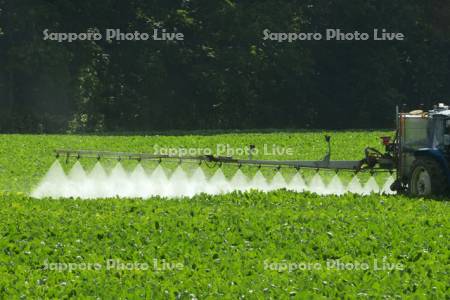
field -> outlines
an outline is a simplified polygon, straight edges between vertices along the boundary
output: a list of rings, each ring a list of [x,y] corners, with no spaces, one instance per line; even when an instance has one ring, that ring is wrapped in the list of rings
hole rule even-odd
[[[283,153],[274,153],[271,157],[257,156],[266,159],[321,159],[326,150],[322,132],[308,133],[286,133],[158,136],[50,136],[0,135],[0,292],[1,298],[51,298],[82,297],[100,298],[213,299],[221,297],[228,299],[295,298],[394,298],[445,299],[449,293],[449,202],[436,199],[412,199],[402,196],[321,196],[284,191],[238,193],[216,196],[200,195],[193,198],[105,199],[88,201],[73,199],[32,199],[28,195],[44,175],[54,160],[51,152],[57,148],[89,149],[119,151],[152,152],[154,146],[216,149],[216,144],[229,144],[231,148],[254,144],[261,150],[264,144],[293,149],[293,156]],[[389,132],[339,132],[332,134],[332,159],[360,159],[366,146],[380,147],[378,138]],[[85,168],[90,169],[95,162],[82,162]],[[227,176],[233,171],[225,170]]]

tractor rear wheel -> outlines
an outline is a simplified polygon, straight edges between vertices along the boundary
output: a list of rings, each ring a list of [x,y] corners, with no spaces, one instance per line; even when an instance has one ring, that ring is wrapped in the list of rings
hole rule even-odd
[[[428,158],[417,158],[412,165],[409,186],[409,194],[415,196],[435,196],[444,194],[447,188],[446,177],[441,167],[434,159]]]

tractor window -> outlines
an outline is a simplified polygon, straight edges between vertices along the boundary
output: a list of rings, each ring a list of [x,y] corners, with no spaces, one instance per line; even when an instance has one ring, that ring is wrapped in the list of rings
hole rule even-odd
[[[450,146],[450,119],[448,119],[445,121],[446,123],[444,134],[444,145],[446,146]]]

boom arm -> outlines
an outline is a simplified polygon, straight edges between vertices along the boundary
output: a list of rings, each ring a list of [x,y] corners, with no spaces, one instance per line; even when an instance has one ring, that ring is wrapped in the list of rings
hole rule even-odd
[[[123,159],[142,161],[146,160],[151,161],[168,161],[191,162],[195,162],[199,163],[204,162],[208,162],[220,164],[232,164],[240,166],[247,165],[262,167],[272,167],[279,168],[284,167],[300,169],[300,168],[321,169],[360,171],[366,169],[366,159],[354,161],[350,160],[334,161],[325,159],[316,161],[312,160],[264,160],[242,159],[235,159],[231,157],[215,156],[211,155],[199,156],[177,156],[144,154],[121,152],[95,151],[78,150],[56,150],[56,157],[74,158],[78,159],[82,158],[109,159],[125,160]]]
[[[95,158],[99,160],[103,158],[110,159],[116,159],[120,160],[124,159],[142,161],[142,160],[163,161],[180,161],[195,162],[199,163],[204,162],[209,162],[219,164],[232,164],[240,166],[247,165],[262,167],[272,167],[279,168],[284,167],[300,169],[302,168],[317,169],[358,171],[371,170],[389,170],[393,168],[393,164],[392,159],[372,148],[367,148],[365,152],[365,158],[361,160],[348,160],[334,161],[330,160],[331,155],[330,136],[324,136],[328,146],[328,150],[323,160],[254,160],[250,155],[249,159],[235,159],[232,157],[228,157],[208,155],[198,156],[182,156],[160,155],[145,154],[122,152],[94,151],[84,150],[56,150],[57,157],[76,158]]]

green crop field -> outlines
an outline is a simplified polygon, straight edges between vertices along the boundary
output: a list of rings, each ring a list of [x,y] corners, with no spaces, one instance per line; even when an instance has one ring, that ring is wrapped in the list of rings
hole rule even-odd
[[[293,154],[270,153],[270,157],[258,155],[262,159],[321,159],[326,151],[322,132],[306,133],[245,133],[208,135],[150,136],[58,136],[0,135],[0,298],[51,298],[192,299],[284,299],[381,298],[446,299],[449,294],[449,253],[450,211],[447,200],[410,198],[403,196],[320,196],[308,193],[296,193],[283,190],[265,193],[255,191],[214,196],[200,195],[192,198],[110,199],[87,200],[73,199],[34,199],[28,196],[54,161],[53,150],[59,148],[141,152],[152,152],[155,146],[181,148],[216,148],[219,143],[239,148],[253,143],[260,149],[266,144],[292,149]],[[381,148],[378,138],[392,132],[332,132],[332,159],[362,159],[365,146]],[[89,170],[96,161],[83,161],[83,166]],[[133,168],[131,163],[124,163],[127,168]],[[225,169],[227,177],[233,172]],[[70,169],[72,161],[64,168]]]

